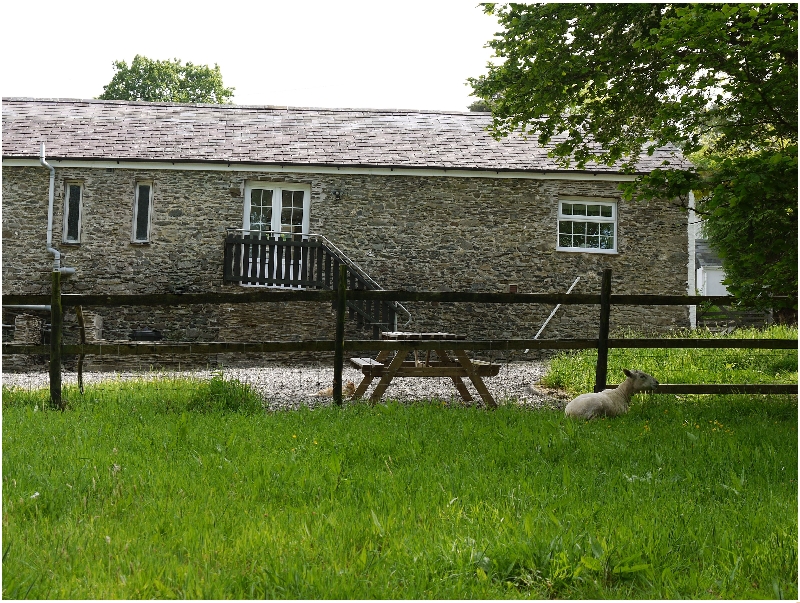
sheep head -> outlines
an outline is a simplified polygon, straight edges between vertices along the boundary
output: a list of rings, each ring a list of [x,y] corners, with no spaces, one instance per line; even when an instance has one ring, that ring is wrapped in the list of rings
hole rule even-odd
[[[632,381],[634,393],[647,390],[654,390],[658,387],[659,383],[656,379],[647,373],[639,370],[635,370],[623,369],[624,374]]]

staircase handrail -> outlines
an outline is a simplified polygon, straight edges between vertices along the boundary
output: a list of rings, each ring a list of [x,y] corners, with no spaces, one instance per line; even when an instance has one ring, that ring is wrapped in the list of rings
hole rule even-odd
[[[351,270],[373,290],[385,290],[356,263],[351,259],[332,242],[323,235],[315,233],[299,234],[305,240],[314,239],[318,241]],[[240,232],[247,235],[254,233],[270,236],[292,236],[299,233],[288,233],[273,231],[264,231],[239,228],[226,228],[226,232]],[[388,302],[398,311],[406,316],[407,319],[403,326],[407,326],[412,320],[412,315],[403,305],[396,301]]]

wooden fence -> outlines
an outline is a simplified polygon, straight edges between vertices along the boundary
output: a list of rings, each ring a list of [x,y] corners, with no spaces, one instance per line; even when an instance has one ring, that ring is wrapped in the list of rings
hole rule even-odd
[[[500,304],[599,305],[599,330],[597,339],[502,339],[414,342],[414,348],[421,350],[454,349],[482,351],[597,349],[595,392],[606,388],[608,349],[615,348],[797,349],[799,341],[780,339],[672,339],[659,338],[621,339],[609,338],[610,311],[614,305],[645,305],[694,306],[706,303],[731,305],[733,298],[726,296],[640,295],[612,295],[611,290],[611,270],[604,270],[600,294],[552,294],[496,293],[384,290],[347,290],[347,272],[340,266],[338,286],[335,290],[309,290],[263,289],[232,293],[112,295],[82,294],[60,294],[60,274],[54,271],[52,295],[2,295],[2,305],[51,304],[51,337],[49,346],[7,343],[2,345],[2,355],[17,354],[46,355],[50,357],[50,392],[52,405],[63,408],[61,397],[61,355],[109,355],[122,356],[147,354],[164,355],[231,353],[261,353],[307,351],[334,351],[334,399],[338,405],[342,400],[342,374],[345,351],[356,352],[403,349],[409,345],[394,341],[370,340],[345,340],[344,335],[345,310],[349,300],[369,300],[381,302],[458,302]],[[336,304],[336,334],[332,340],[186,343],[176,342],[145,342],[63,345],[63,312],[65,308],[137,306],[167,306],[203,304],[269,303],[287,301],[307,301],[328,302]],[[797,384],[661,384],[658,390],[662,393],[727,394],[734,393],[767,394],[798,394]]]

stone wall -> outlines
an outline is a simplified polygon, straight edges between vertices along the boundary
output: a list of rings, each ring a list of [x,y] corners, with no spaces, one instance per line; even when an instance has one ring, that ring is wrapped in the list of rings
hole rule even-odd
[[[565,292],[577,275],[582,278],[574,293],[598,293],[602,269],[612,268],[614,293],[685,294],[687,290],[687,216],[668,202],[629,203],[620,199],[617,183],[591,180],[388,175],[355,175],[218,171],[57,168],[53,243],[65,254],[64,265],[77,268],[77,274],[63,280],[64,293],[155,293],[236,291],[238,285],[222,284],[223,241],[226,227],[242,226],[244,181],[302,182],[311,185],[311,231],[326,236],[385,288],[506,292],[512,283],[522,292]],[[127,340],[132,329],[148,327],[162,331],[166,339],[185,341],[244,341],[332,338],[334,321],[329,304],[280,303],[263,305],[98,309],[105,340]],[[3,171],[3,293],[49,293],[52,259],[45,249],[48,171],[38,167],[6,167]],[[547,306],[517,306],[406,303],[414,318],[405,330],[459,332],[475,338],[533,337],[553,307]],[[558,197],[576,195],[618,199],[618,254],[556,252]],[[612,311],[612,328],[657,331],[688,326],[688,309],[681,307],[617,308]],[[563,306],[541,337],[594,337],[597,332],[598,307]],[[64,180],[84,182],[81,245],[61,244]],[[154,203],[150,244],[131,244],[131,225],[135,182],[153,181]],[[66,342],[78,341],[74,315],[66,315]],[[350,324],[347,334],[367,339],[368,334],[355,332]]]

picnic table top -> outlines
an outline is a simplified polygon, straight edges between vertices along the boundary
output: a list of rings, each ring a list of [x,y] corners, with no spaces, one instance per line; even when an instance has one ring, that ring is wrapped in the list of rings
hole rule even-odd
[[[381,335],[383,340],[396,340],[400,341],[415,340],[466,340],[466,335],[441,332],[403,332],[397,331],[395,332],[382,332]]]

